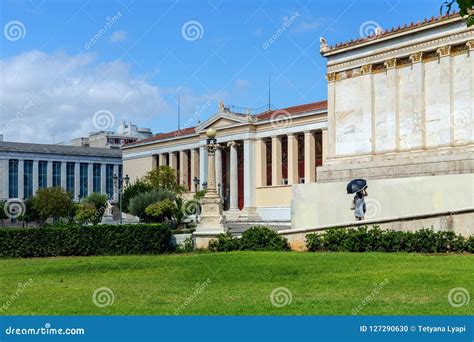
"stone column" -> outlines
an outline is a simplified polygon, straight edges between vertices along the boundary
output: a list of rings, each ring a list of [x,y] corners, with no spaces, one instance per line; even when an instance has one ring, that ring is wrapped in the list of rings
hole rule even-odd
[[[9,161],[8,159],[7,159],[0,160],[0,199],[5,200],[9,198]],[[1,211],[4,208],[0,208]]]
[[[47,187],[52,187],[53,185],[53,162],[51,161],[47,161]]]
[[[426,148],[426,130],[425,95],[424,78],[425,80],[424,71],[424,64],[422,61],[422,52],[418,52],[409,56],[412,63],[413,87],[413,95],[414,99],[413,106],[413,126],[412,135],[409,140],[411,143],[409,148]]]
[[[80,162],[75,162],[74,169],[74,192],[74,197],[77,202],[80,198],[79,199],[80,193]]]
[[[272,186],[282,185],[282,153],[281,138],[277,136],[273,136],[272,139]]]
[[[392,153],[400,148],[399,109],[399,105],[398,72],[396,66],[397,62],[395,58],[384,62],[386,68],[387,80],[387,94],[385,107],[387,108],[387,113],[384,121],[387,128],[385,147],[383,150],[393,151]]]
[[[223,193],[222,184],[223,186],[222,179],[222,151],[220,146],[215,152],[215,167],[216,183],[216,187],[219,192],[219,183],[220,185],[220,190],[219,194],[221,197]]]
[[[256,186],[259,187],[267,186],[267,153],[266,144],[264,139],[258,139],[256,143],[256,174],[257,178],[256,179]]]
[[[67,161],[62,161],[61,164],[61,186],[65,191],[67,187]]]
[[[177,161],[177,153],[175,152],[170,152],[169,155],[169,166],[174,170],[177,172],[178,168]]]
[[[326,129],[322,129],[322,163],[324,166],[328,153],[328,130]]]
[[[336,129],[335,106],[336,84],[336,73],[330,73],[326,75],[328,83],[328,142],[329,140],[328,147],[328,156],[331,158],[335,158],[337,153],[336,144]]]
[[[180,180],[180,184],[186,188],[187,190],[191,190],[189,189],[188,176],[188,163],[189,163],[187,151],[182,151],[178,152],[180,153],[180,165],[179,170],[180,174],[179,178]]]
[[[256,167],[257,162],[256,159],[256,141],[253,139],[244,140],[243,152],[244,156],[244,174],[243,178],[244,182],[244,206],[240,214],[240,218],[248,220],[255,219],[253,220],[261,219],[258,215],[256,209],[256,180],[255,176],[257,168]]]
[[[159,154],[159,166],[166,166],[167,164],[166,158],[166,154],[162,153],[163,154]]]
[[[305,183],[315,182],[315,137],[312,131],[304,131],[304,164],[305,176],[304,174]]]
[[[470,62],[470,76],[469,74],[470,80],[470,103],[471,101],[470,108],[470,112],[469,112],[471,120],[469,121],[469,125],[466,134],[465,139],[469,141],[469,143],[474,143],[474,40],[470,40],[467,44],[469,50]],[[462,115],[460,112],[458,115]],[[455,120],[459,120],[457,117]]]
[[[102,194],[106,194],[106,165],[107,164],[103,163],[101,165],[101,192]]]
[[[23,199],[24,197],[24,160],[20,159],[18,161],[18,198]]]
[[[237,145],[238,144],[234,141],[228,143],[230,150],[230,199],[229,212],[239,212],[238,203],[238,164]]]
[[[288,184],[290,185],[299,183],[298,164],[298,139],[297,135],[293,134],[288,134],[288,149],[287,147],[288,155]]]
[[[88,163],[88,195],[92,194],[93,192],[93,163]]]
[[[192,190],[194,191],[194,185],[193,180],[195,177],[199,179],[200,175],[199,174],[199,150],[194,148],[192,149],[191,150],[191,162],[190,160],[191,166],[191,180],[193,188]]]
[[[208,171],[208,153],[204,146],[201,146],[199,152],[199,156],[200,160],[199,164],[200,170],[199,172],[200,176],[200,189],[203,189],[203,185],[206,181],[207,183]]]
[[[437,52],[439,56],[439,65],[438,65],[440,77],[439,91],[445,101],[437,106],[440,111],[448,112],[450,115],[432,115],[431,118],[427,118],[427,122],[438,119],[438,124],[430,128],[428,126],[427,130],[428,138],[431,134],[432,139],[427,139],[427,146],[432,147],[438,145],[442,145],[449,144],[454,145],[455,140],[454,137],[454,104],[452,63],[451,52],[451,46],[444,46],[437,49]],[[441,131],[443,127],[450,127],[448,135]]]
[[[32,182],[33,186],[33,196],[35,195],[38,189],[38,177],[39,169],[38,171],[39,165],[39,161],[37,160],[33,160],[33,178]]]
[[[119,184],[116,185],[114,180],[114,187],[113,185],[114,193],[113,199],[116,201],[120,200],[119,199],[118,194],[118,188]],[[119,165],[115,164],[113,168],[113,176],[115,176],[115,174],[118,178],[119,174]]]
[[[364,95],[360,100],[362,108],[364,119],[365,125],[367,121],[365,117],[370,117],[370,131],[369,136],[365,136],[362,138],[370,143],[370,152],[375,155],[376,147],[376,140],[375,138],[376,134],[375,113],[374,107],[375,107],[373,78],[372,69],[372,64],[367,64],[360,67],[361,81],[361,88],[363,89]]]

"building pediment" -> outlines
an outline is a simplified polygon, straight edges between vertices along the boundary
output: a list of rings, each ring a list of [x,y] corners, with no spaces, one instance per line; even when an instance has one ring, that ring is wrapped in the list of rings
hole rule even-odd
[[[205,131],[210,128],[223,129],[221,128],[231,127],[236,125],[247,124],[249,123],[249,118],[246,116],[241,114],[237,114],[229,112],[219,112],[207,120],[196,127],[196,132],[200,133]]]

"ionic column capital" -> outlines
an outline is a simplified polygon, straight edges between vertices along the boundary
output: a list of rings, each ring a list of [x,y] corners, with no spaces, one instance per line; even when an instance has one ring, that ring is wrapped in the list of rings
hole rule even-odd
[[[327,81],[330,82],[335,82],[336,80],[336,73],[328,73],[326,76]]]
[[[417,52],[409,56],[410,59],[412,63],[418,63],[422,61],[423,52]]]
[[[227,146],[232,148],[233,146],[234,148],[237,147],[239,145],[236,141],[229,141],[227,144]]]
[[[451,46],[447,45],[449,46],[444,46],[437,49],[436,51],[440,58],[441,57],[445,57],[450,55],[451,50]]]
[[[372,64],[366,64],[368,65],[363,65],[360,69],[360,71],[362,75],[371,74],[372,72],[372,66],[373,68]]]
[[[398,61],[394,58],[395,59],[391,59],[384,62],[385,67],[388,69],[394,69],[396,66],[396,61]]]
[[[467,45],[469,50],[474,50],[474,40],[470,40],[472,41],[469,41],[465,44]]]

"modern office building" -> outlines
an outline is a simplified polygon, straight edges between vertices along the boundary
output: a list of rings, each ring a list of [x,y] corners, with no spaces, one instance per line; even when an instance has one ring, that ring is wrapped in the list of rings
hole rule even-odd
[[[0,141],[0,200],[14,198],[27,199],[35,194],[38,188],[61,186],[73,195],[76,201],[94,192],[107,194],[111,199],[114,195],[115,188],[113,175],[122,176],[122,151],[114,149],[70,146],[59,145],[6,142]]]
[[[122,122],[118,127],[116,132],[110,131],[100,131],[91,133],[88,137],[82,137],[71,140],[71,145],[75,146],[88,147],[120,149],[123,145],[132,143],[142,139],[148,138],[152,136],[152,131],[148,128],[141,128],[134,124],[130,123]]]

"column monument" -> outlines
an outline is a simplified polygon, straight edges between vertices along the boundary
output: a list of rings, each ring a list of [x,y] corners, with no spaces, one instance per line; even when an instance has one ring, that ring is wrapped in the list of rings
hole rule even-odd
[[[208,168],[207,191],[200,204],[201,206],[201,213],[199,223],[194,234],[196,248],[207,248],[209,241],[215,238],[219,234],[227,231],[224,220],[222,206],[222,200],[216,190],[215,156],[215,152],[219,148],[216,137],[217,132],[211,128],[206,133],[207,137],[206,144],[204,147],[208,155]]]

